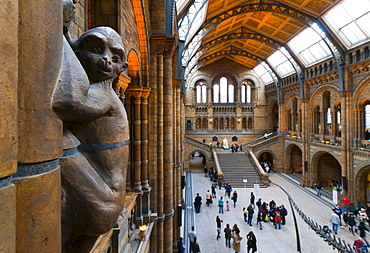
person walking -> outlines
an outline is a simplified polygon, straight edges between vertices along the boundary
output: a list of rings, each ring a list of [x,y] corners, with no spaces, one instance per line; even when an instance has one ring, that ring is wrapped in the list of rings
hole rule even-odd
[[[338,203],[332,210],[338,215],[340,223],[339,224],[341,228],[343,228],[341,218],[343,212],[342,211]]]
[[[247,222],[248,212],[246,207],[243,207],[243,217],[245,222]]]
[[[335,234],[338,234],[338,227],[340,223],[340,219],[339,217],[334,210],[333,208],[333,213],[331,213],[330,220],[330,221],[332,224],[332,228]]]
[[[226,201],[226,211],[230,211],[230,206],[228,201]]]
[[[318,183],[319,184],[315,184],[317,195],[317,196],[321,196],[323,187]]]
[[[262,221],[263,221],[262,217],[262,213],[260,211],[257,216],[257,226],[261,227],[260,228],[261,231],[262,229]]]
[[[232,232],[229,224],[226,224],[226,226],[224,230],[225,237],[225,241],[226,247],[227,247],[231,248],[231,244]]]
[[[238,234],[239,236],[240,234],[240,230],[237,225],[238,224],[234,224],[232,231],[233,232]]]
[[[278,209],[275,213],[274,221],[274,225],[275,229],[281,230],[281,221],[282,221],[280,212]]]
[[[194,242],[192,243],[190,247],[191,247],[191,252],[195,253],[199,253],[201,252],[200,249],[199,244],[197,242],[197,238],[194,238]]]
[[[266,220],[267,222],[266,217],[268,213],[267,203],[265,202],[264,201],[261,207],[262,218],[265,223]]]
[[[208,190],[207,189],[206,196],[206,204],[208,207],[211,202],[211,192]]]
[[[256,201],[256,205],[258,208],[258,213],[262,212],[261,211],[261,209],[262,203],[261,198],[258,198],[257,203]]]
[[[191,228],[191,231],[188,232],[188,236],[190,243],[190,248],[192,251],[192,245],[194,242],[196,238],[196,235],[195,230],[193,225]]]
[[[177,243],[177,247],[178,253],[184,253],[185,251],[185,246],[183,244],[183,239],[184,238],[180,237]]]
[[[367,211],[363,208],[361,208],[359,214],[358,213],[359,226],[360,236],[366,243],[368,247],[369,245],[369,244],[365,237],[366,237],[366,233],[365,230],[367,230],[365,223],[366,222],[368,218],[366,212]]]
[[[200,211],[200,209],[202,204],[201,200],[202,202],[202,198],[199,194],[198,192],[197,195],[195,198],[194,205],[196,214],[197,213],[201,212]]]
[[[288,211],[287,213],[287,209],[283,206],[285,205],[281,205],[280,209],[281,221],[282,219],[281,225],[285,225],[286,224],[286,220],[285,216],[286,218]]]
[[[212,196],[215,200],[216,198],[216,188],[217,188],[216,184],[212,184],[211,188]]]
[[[233,193],[231,200],[232,198],[234,205],[234,209],[236,207],[237,199],[238,199],[238,195],[235,189]]]
[[[252,222],[254,211],[252,204],[249,204],[248,209],[247,207],[248,215],[248,220],[247,222],[249,226],[252,226]]]
[[[217,238],[216,238],[217,240],[222,237],[220,237],[221,228],[221,224],[223,221],[223,219],[222,221],[218,215],[216,218],[217,232]]]
[[[249,253],[251,249],[252,250],[251,252],[253,253],[257,251],[257,240],[253,232],[251,231],[247,234],[246,238],[247,236],[247,253]]]
[[[224,211],[223,207],[224,205],[224,201],[222,195],[218,201],[219,213],[222,213],[223,215]]]
[[[239,253],[241,249],[240,245],[241,241],[241,238],[238,233],[234,232],[233,237],[233,248],[235,252],[235,253]]]
[[[251,192],[250,197],[250,204],[252,204],[254,208],[255,205],[254,203],[255,201],[255,194],[254,196],[253,192]]]

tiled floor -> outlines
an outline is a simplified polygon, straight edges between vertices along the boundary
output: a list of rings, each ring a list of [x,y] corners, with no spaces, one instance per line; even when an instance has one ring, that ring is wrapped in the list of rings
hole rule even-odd
[[[216,240],[216,216],[219,215],[223,221],[223,229],[228,222],[231,227],[236,223],[240,229],[243,237],[241,244],[241,253],[246,253],[246,235],[249,231],[253,231],[257,238],[257,242],[258,252],[265,253],[269,252],[280,253],[289,253],[297,252],[296,228],[293,221],[292,212],[287,196],[276,184],[253,193],[258,197],[262,198],[262,201],[269,202],[273,199],[279,205],[283,204],[288,209],[287,224],[280,230],[275,230],[271,222],[263,223],[263,231],[256,226],[256,216],[253,217],[253,226],[249,226],[244,222],[243,217],[242,208],[248,205],[250,192],[255,191],[253,188],[240,188],[232,189],[237,191],[239,196],[236,208],[233,207],[231,199],[227,198],[231,206],[231,210],[223,214],[219,214],[216,202],[207,207],[205,204],[205,192],[210,189],[211,183],[204,175],[200,169],[196,170],[192,169],[192,187],[194,198],[196,193],[200,193],[203,199],[203,204],[200,213],[195,214],[195,228],[202,253],[217,253],[236,252],[231,248],[226,248],[224,238],[223,231],[221,234],[221,239]],[[270,180],[286,189],[302,211],[309,217],[320,225],[325,225],[329,224],[331,209],[303,191],[283,179],[276,174],[270,174]],[[297,227],[299,234],[300,252],[309,253],[317,253],[336,252],[313,231],[308,226],[296,212]],[[351,244],[359,236],[354,236],[348,232],[348,228],[339,229],[338,236],[342,239]],[[224,191],[217,189],[217,198],[224,195]]]

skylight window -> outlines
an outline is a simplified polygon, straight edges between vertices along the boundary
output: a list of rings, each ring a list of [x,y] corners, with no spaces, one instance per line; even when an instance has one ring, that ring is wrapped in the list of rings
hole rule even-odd
[[[269,67],[265,62],[260,63],[258,66],[254,68],[254,70],[259,77],[266,85],[274,82],[273,75],[275,79],[276,77],[272,71]]]
[[[176,0],[176,7],[179,14],[188,3],[190,0]]]
[[[275,70],[277,71],[280,76],[284,77],[289,75],[295,72],[295,70],[292,64],[293,60],[289,53],[287,52],[285,48],[281,48],[269,57],[267,59],[271,66],[275,66]]]
[[[328,12],[323,18],[339,37],[345,45],[349,48],[356,46],[361,43],[368,41],[370,37],[370,1],[368,0],[345,0],[340,4],[335,7]]]
[[[313,24],[312,26],[305,29],[291,40],[288,45],[306,66],[319,62],[326,59],[331,56],[331,52],[328,46],[322,38],[326,36],[324,32],[319,28],[317,24]]]

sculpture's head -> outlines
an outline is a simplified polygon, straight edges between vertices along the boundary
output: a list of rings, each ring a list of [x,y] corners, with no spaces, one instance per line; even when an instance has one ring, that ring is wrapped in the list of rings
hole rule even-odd
[[[111,28],[107,27],[98,27],[87,31],[71,44],[73,49],[81,63],[87,74],[91,83],[96,83],[107,80],[116,78],[119,74],[127,68],[127,56],[126,56],[121,38],[117,32]]]
[[[74,1],[72,0],[63,0],[63,28],[68,31],[71,24],[72,20],[74,20],[75,14],[75,8]]]

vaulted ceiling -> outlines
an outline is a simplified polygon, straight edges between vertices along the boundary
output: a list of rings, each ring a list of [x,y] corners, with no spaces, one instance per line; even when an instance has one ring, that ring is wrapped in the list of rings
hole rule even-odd
[[[264,60],[278,49],[280,45],[285,44],[308,25],[307,24],[318,19],[331,8],[342,0],[252,0],[248,1],[236,0],[208,0],[208,5],[206,17],[202,27],[210,30],[202,37],[200,49],[203,54],[198,58],[197,63],[205,66],[224,57],[244,65],[248,68],[252,69],[258,65],[260,60]]]

